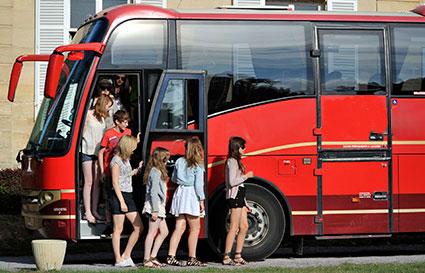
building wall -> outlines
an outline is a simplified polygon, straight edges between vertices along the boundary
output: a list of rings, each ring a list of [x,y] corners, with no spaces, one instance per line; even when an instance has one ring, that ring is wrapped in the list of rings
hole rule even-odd
[[[411,10],[418,6],[418,5],[425,4],[425,0],[358,0],[358,11],[367,11],[390,12],[406,12]]]
[[[0,169],[14,167],[18,166],[15,159],[18,150],[24,148],[28,140],[34,121],[34,64],[26,64],[23,69],[14,104],[10,103],[7,99],[8,84],[11,70],[15,58],[20,55],[34,52],[34,19],[35,13],[33,0],[0,0]]]
[[[197,0],[167,0],[167,7],[170,8],[175,9],[180,8],[178,9],[191,8],[198,8],[196,9],[206,8],[210,9],[215,7],[231,5],[232,4],[232,0],[201,0],[203,1]]]

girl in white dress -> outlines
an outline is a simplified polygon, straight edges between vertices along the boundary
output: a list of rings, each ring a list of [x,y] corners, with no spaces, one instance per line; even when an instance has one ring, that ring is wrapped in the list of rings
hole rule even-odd
[[[190,230],[188,238],[189,257],[187,262],[187,266],[207,266],[196,258],[196,250],[198,238],[200,230],[200,218],[204,213],[204,201],[205,197],[204,192],[204,174],[205,170],[203,165],[203,158],[204,150],[198,137],[192,137],[186,141],[185,147],[186,149],[185,156],[180,158],[176,162],[172,177],[172,182],[179,184],[173,196],[171,208],[170,212],[176,217],[176,222],[175,229],[171,237],[167,260],[167,264],[181,266],[181,263],[175,257],[178,245],[182,235],[186,228],[188,222]]]

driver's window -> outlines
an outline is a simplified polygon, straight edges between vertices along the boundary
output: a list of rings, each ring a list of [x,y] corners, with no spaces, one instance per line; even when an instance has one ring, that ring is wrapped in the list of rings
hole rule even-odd
[[[164,96],[161,104],[159,113],[155,128],[158,129],[195,129],[199,128],[198,124],[199,124],[198,118],[199,114],[199,97],[198,93],[199,89],[199,81],[195,79],[173,79],[168,81]]]

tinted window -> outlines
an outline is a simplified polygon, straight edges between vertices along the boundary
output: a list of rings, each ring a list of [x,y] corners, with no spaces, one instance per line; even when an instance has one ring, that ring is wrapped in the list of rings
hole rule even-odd
[[[199,80],[190,79],[192,80],[184,79],[173,79],[168,81],[164,96],[161,105],[155,128],[158,129],[195,129],[199,128],[199,95],[198,97],[199,89]]]
[[[322,90],[325,93],[340,94],[385,94],[385,69],[383,39],[383,35],[381,31],[367,30],[320,30],[320,47],[322,52],[321,59],[321,68]]]
[[[122,67],[129,68],[137,68],[149,66],[158,67],[165,67],[166,39],[167,27],[165,21],[153,20],[134,20],[132,21],[128,21],[120,25],[115,29],[107,43],[106,49],[100,63],[100,68],[118,68]]]
[[[306,41],[305,26],[294,22],[288,24],[280,22],[213,22],[185,21],[178,23],[178,37],[179,59],[182,69],[206,70],[208,74],[207,82],[208,88],[208,110],[209,114],[240,106],[286,97],[313,93],[310,69],[310,59],[306,52],[307,45]]]
[[[393,47],[392,51],[393,61],[393,93],[399,95],[425,95],[425,28],[413,27],[395,27],[393,30]]]

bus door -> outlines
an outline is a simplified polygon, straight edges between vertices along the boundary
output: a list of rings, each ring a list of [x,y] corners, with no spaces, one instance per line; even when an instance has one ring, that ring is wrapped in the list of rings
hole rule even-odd
[[[320,79],[318,83],[318,110],[317,127],[314,131],[318,141],[319,162],[315,173],[318,177],[318,213],[317,217],[318,233],[323,235],[346,234],[371,234],[388,233],[390,229],[391,190],[389,185],[390,153],[388,135],[389,131],[387,86],[388,60],[385,56],[388,49],[385,40],[385,29],[377,27],[345,28],[331,28],[317,26],[316,31],[316,47],[312,52],[312,57],[317,57],[317,74]]]
[[[205,90],[205,82],[206,72],[202,71],[167,70],[162,73],[157,90],[153,98],[152,105],[149,116],[143,143],[143,158],[146,163],[152,151],[157,147],[162,147],[168,149],[171,155],[169,162],[167,163],[170,178],[173,169],[175,160],[185,154],[185,140],[191,137],[198,137],[204,145],[204,152],[205,170],[207,165],[207,108]],[[171,204],[172,194],[176,186],[170,181],[168,184],[168,191],[167,204]],[[207,233],[207,221],[201,221],[203,227],[200,236],[205,237]],[[207,176],[205,172],[204,181],[205,195],[207,199]]]

